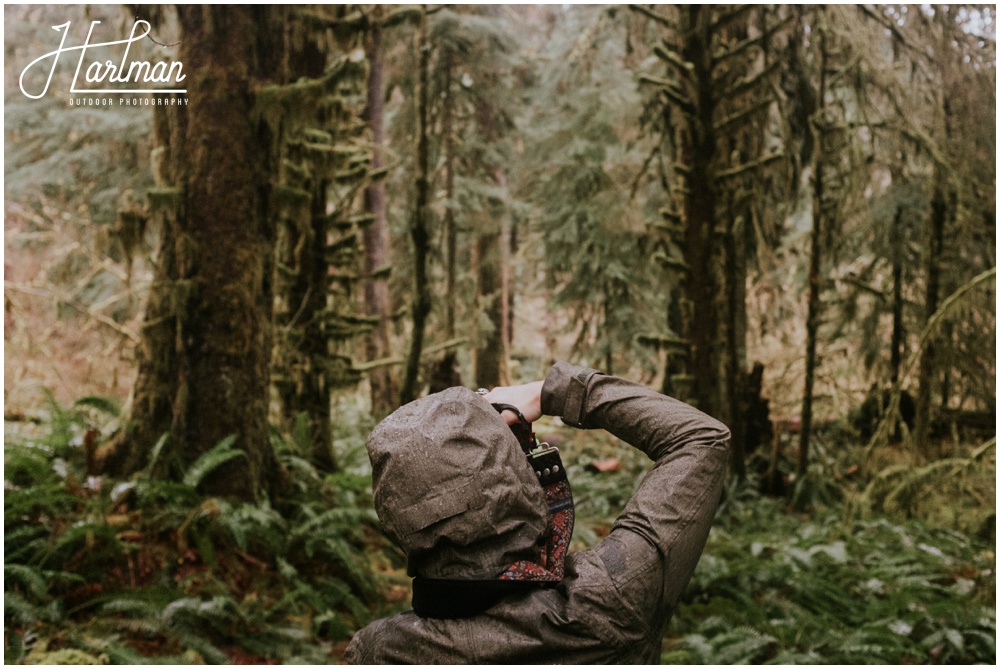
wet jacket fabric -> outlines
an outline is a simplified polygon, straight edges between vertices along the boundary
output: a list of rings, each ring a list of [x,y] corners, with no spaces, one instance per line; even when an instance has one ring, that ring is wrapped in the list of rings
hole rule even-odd
[[[596,548],[568,554],[565,579],[553,587],[540,587],[508,596],[476,616],[457,619],[420,618],[411,611],[380,620],[357,632],[347,650],[346,659],[352,663],[504,663],[531,664],[658,663],[665,626],[701,555],[718,504],[726,462],[729,433],[725,426],[692,407],[628,381],[564,363],[556,363],[548,373],[542,391],[542,414],[558,416],[567,424],[584,429],[602,428],[647,454],[655,462],[608,535]],[[431,561],[440,572],[441,564]]]

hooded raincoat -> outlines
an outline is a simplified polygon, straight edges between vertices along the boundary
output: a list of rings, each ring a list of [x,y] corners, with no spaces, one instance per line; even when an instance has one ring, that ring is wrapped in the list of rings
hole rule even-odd
[[[703,550],[719,500],[727,458],[729,431],[724,425],[688,405],[628,381],[564,363],[556,363],[546,376],[541,395],[542,414],[558,416],[567,424],[584,429],[602,428],[647,454],[655,462],[607,537],[593,549],[568,554],[563,581],[551,586],[534,585],[512,591],[478,614],[456,618],[430,618],[407,612],[371,623],[354,636],[345,655],[350,663],[516,663],[658,663],[664,630]],[[495,579],[513,560],[538,559],[546,528],[542,492],[508,427],[483,397],[456,387],[404,406],[378,426],[369,439],[376,510],[387,532],[407,552],[410,574],[419,578],[468,580],[470,590],[485,579]]]

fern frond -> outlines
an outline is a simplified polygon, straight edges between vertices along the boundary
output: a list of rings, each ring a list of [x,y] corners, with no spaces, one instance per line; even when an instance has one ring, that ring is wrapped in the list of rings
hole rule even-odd
[[[12,623],[17,625],[30,626],[37,622],[46,620],[45,609],[32,604],[18,594],[9,591],[4,593],[4,616],[6,625]]]
[[[79,499],[67,491],[65,485],[61,482],[54,482],[32,485],[23,489],[6,491],[4,497],[4,515],[5,527],[21,521],[33,522],[38,516],[55,517],[64,517],[78,505]]]
[[[181,598],[170,603],[162,610],[161,619],[167,624],[193,630],[213,629],[221,633],[228,633],[232,624],[241,620],[242,616],[238,608],[231,598],[223,596],[217,596],[205,601],[195,597]]]
[[[741,664],[758,663],[763,660],[777,642],[775,638],[761,633],[751,627],[740,627],[713,640],[712,645],[714,649],[713,658],[716,664]]]
[[[87,550],[91,555],[106,556],[114,556],[121,555],[124,549],[117,537],[115,529],[103,523],[85,522],[72,527],[59,536],[51,550],[44,560],[44,564],[58,568],[65,564],[73,555],[82,550]]]
[[[246,457],[246,452],[232,447],[236,440],[236,434],[227,436],[211,449],[203,454],[192,464],[183,477],[184,484],[195,488],[213,471],[226,462],[238,457]]]
[[[147,477],[151,477],[165,447],[169,440],[169,432],[162,435],[157,441],[151,451],[150,459],[146,469],[146,473]]]
[[[18,564],[4,564],[4,583],[6,592],[15,584],[21,585],[25,592],[38,599],[44,599],[48,589],[45,576],[42,571],[34,567]]]
[[[16,486],[23,487],[53,479],[51,456],[47,450],[30,446],[6,445],[4,455],[4,474],[5,480]]]
[[[44,551],[50,531],[39,524],[31,523],[5,531],[4,540],[4,563],[14,563],[31,562],[33,557],[41,555]],[[5,508],[5,516],[9,511]],[[5,520],[13,520],[13,518],[5,518]]]
[[[241,550],[248,550],[252,545],[270,554],[282,553],[288,533],[288,522],[265,501],[258,505],[246,504],[231,508],[222,508],[216,522],[227,530]]]
[[[120,403],[115,399],[96,395],[92,395],[78,399],[74,404],[75,407],[90,407],[115,418],[119,417],[121,412]]]

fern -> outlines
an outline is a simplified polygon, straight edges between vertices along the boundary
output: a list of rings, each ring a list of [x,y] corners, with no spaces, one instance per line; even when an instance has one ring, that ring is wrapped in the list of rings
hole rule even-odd
[[[99,569],[107,569],[107,559],[117,557],[123,554],[124,549],[113,528],[103,523],[85,522],[72,527],[58,537],[53,546],[43,560],[43,564],[56,568],[65,564],[72,557],[87,557],[88,564]]]
[[[246,457],[246,452],[232,447],[236,440],[235,433],[223,439],[211,449],[200,456],[188,469],[184,475],[183,480],[184,484],[192,488],[197,488],[202,481],[217,468],[226,462],[238,457]]]
[[[31,603],[21,596],[15,593],[9,591],[5,591],[4,600],[4,616],[6,625],[12,624],[22,626],[29,626],[35,623],[46,619],[44,608]]]
[[[37,600],[45,599],[48,588],[45,574],[39,569],[25,565],[13,564],[4,564],[4,575],[5,589],[9,591],[12,585],[20,585],[24,591],[32,596]]]
[[[169,441],[169,432],[161,436],[154,445],[150,455],[150,459],[146,469],[146,473],[147,477],[151,477],[154,472],[164,450]]]
[[[750,627],[739,627],[717,637],[712,640],[713,653],[712,658],[714,664],[742,664],[759,663],[768,657],[777,641],[774,637],[765,635]]]
[[[34,558],[43,554],[47,546],[49,531],[43,526],[33,523],[23,525],[6,532],[4,538],[5,563],[26,563],[33,562]]]
[[[245,504],[235,507],[223,506],[215,522],[227,531],[241,550],[254,549],[257,554],[266,555],[274,555],[283,553],[288,531],[288,522],[265,500],[258,505]]]
[[[680,636],[669,639],[664,661],[717,663],[748,662],[853,664],[873,662],[892,663],[915,661],[992,661],[995,632],[993,554],[958,532],[929,528],[913,521],[904,525],[885,520],[846,522],[838,512],[827,511],[810,518],[783,514],[780,503],[749,497],[749,503],[732,498],[713,529],[706,550],[674,616],[674,626]],[[955,579],[955,571],[984,574],[984,578]],[[980,606],[972,600],[985,595]]]
[[[121,409],[119,402],[115,399],[93,395],[78,399],[73,405],[77,407],[87,407],[95,409],[100,412],[112,417],[120,417]]]

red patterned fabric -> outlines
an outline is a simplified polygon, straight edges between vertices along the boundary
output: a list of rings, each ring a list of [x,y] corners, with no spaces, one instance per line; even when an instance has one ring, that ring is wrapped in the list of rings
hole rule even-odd
[[[541,564],[529,561],[518,561],[508,567],[500,576],[501,580],[560,582],[564,576],[564,560],[569,547],[574,525],[575,513],[572,501],[572,494],[568,481],[562,480],[546,486],[544,491],[549,509],[549,530],[547,543],[541,558]]]

